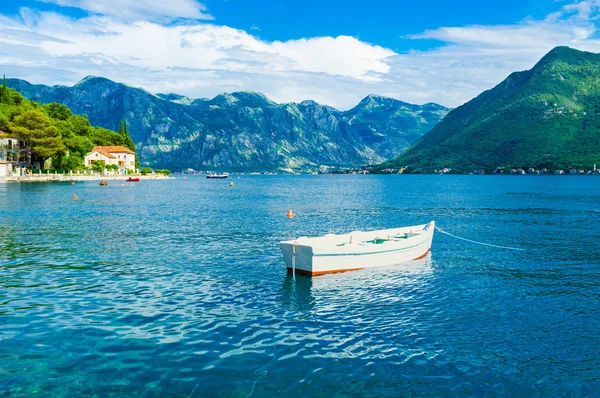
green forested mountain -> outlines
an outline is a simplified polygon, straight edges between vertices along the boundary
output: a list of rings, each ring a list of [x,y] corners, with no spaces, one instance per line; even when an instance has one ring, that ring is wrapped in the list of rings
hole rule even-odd
[[[124,125],[119,133],[100,127],[93,127],[86,117],[75,114],[65,105],[53,102],[43,105],[25,98],[17,91],[7,87],[5,80],[3,85],[0,89],[0,130],[10,137],[14,137],[26,142],[28,147],[32,148],[33,156],[42,163],[48,159],[52,159],[52,166],[58,169],[73,170],[83,167],[83,157],[96,145],[124,145],[135,151],[135,146]]]
[[[368,96],[354,108],[344,112],[310,101],[298,103],[277,104],[260,93],[240,92],[219,95],[212,99],[193,99],[175,94],[151,94],[146,91],[98,77],[88,77],[72,87],[32,85],[22,80],[9,79],[8,84],[22,92],[27,97],[43,103],[57,102],[65,104],[78,113],[86,114],[92,123],[116,130],[119,120],[126,119],[142,164],[155,167],[208,169],[217,169],[230,171],[292,169],[314,167],[318,165],[355,166],[378,163],[395,156],[428,131],[447,114],[448,109],[436,104],[414,105],[384,97]]]
[[[449,168],[454,172],[468,172],[482,168],[490,171],[499,167],[527,167],[557,169],[565,169],[571,166],[590,169],[594,163],[600,163],[600,55],[576,50],[566,47],[557,47],[544,56],[531,70],[513,73],[499,85],[452,111],[435,127],[400,156],[377,167],[377,169],[408,167],[406,172],[429,173],[436,169]]]

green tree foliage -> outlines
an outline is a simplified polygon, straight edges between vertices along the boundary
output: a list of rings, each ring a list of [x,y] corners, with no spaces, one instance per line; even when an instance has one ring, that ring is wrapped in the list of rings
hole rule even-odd
[[[121,121],[123,122],[120,121],[120,131],[122,136],[123,144],[126,147],[130,149],[135,152],[136,152],[135,144],[133,140],[129,134],[126,120]],[[135,168],[139,168],[140,165],[138,156],[136,156],[135,161]]]
[[[40,156],[43,161],[65,150],[61,135],[56,127],[52,125],[51,119],[44,113],[40,110],[36,109],[30,109],[15,117],[10,127],[11,132],[16,135],[19,139],[31,144],[33,152]]]
[[[173,173],[170,170],[166,169],[162,169],[160,170],[159,170],[154,171],[158,174],[165,174],[163,175],[167,176],[171,174]]]
[[[109,146],[122,145],[136,151],[130,136],[99,127],[91,126],[87,117],[74,114],[67,106],[54,102],[43,106],[36,102],[25,99],[19,92],[7,87],[5,78],[0,89],[0,130],[5,131],[27,142],[36,156],[43,160],[52,158],[53,167],[68,170],[74,170],[83,167],[83,158],[96,145]]]
[[[94,127],[92,133],[90,137],[91,142],[95,145],[105,146],[116,145],[123,145],[122,138],[117,132],[100,127]]]
[[[77,153],[72,153],[68,156],[65,156],[61,158],[61,160],[59,168],[63,170],[74,170],[81,169],[83,164],[83,158]]]
[[[142,175],[146,175],[152,172],[152,169],[148,167],[143,167],[140,170],[140,172]]]
[[[50,118],[64,121],[68,120],[72,113],[70,109],[65,105],[54,102],[49,104],[44,105],[43,107],[45,111]]]
[[[122,124],[123,126],[121,135],[124,137],[122,137],[123,145],[128,148],[135,152],[135,144],[132,139],[128,132],[127,122],[125,121],[124,120]]]
[[[4,74],[3,80],[3,84],[0,90],[0,101],[4,102],[5,101],[7,100],[8,96],[8,92],[6,84],[6,77]]]
[[[93,162],[92,160],[91,168],[96,171],[103,171],[106,167],[104,162],[100,160],[94,160]]]

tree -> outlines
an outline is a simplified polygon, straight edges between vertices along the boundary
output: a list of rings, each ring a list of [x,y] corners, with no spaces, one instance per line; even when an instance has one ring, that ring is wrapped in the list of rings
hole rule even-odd
[[[96,127],[92,129],[92,134],[90,137],[91,142],[95,145],[105,146],[118,145],[122,145],[122,137],[116,132],[100,127]]]
[[[93,146],[89,139],[84,136],[72,135],[68,137],[63,137],[63,141],[67,148],[71,153],[76,152],[83,156],[89,152],[90,152]]]
[[[43,107],[50,118],[55,119],[66,121],[71,117],[72,113],[70,109],[65,105],[54,102],[49,104],[44,105]]]
[[[89,137],[93,135],[94,129],[90,124],[87,116],[74,115],[69,118],[69,122],[71,123],[73,133],[79,136],[85,136]]]
[[[128,132],[127,123],[125,119],[122,124],[122,129],[121,133],[123,137],[123,145],[128,148],[135,152],[136,151],[135,144],[130,136]]]
[[[41,158],[45,160],[65,150],[60,133],[56,127],[52,126],[50,118],[39,109],[30,109],[15,117],[10,129],[18,138],[30,144],[33,152]]]
[[[83,166],[83,160],[79,154],[75,153],[73,153],[68,156],[61,159],[60,168],[64,170],[74,170],[81,169]]]
[[[8,91],[6,83],[6,78],[4,74],[3,80],[3,84],[1,89],[0,90],[0,102],[6,103],[7,102],[9,98]]]
[[[93,170],[98,171],[103,171],[105,168],[105,163],[101,160],[95,160],[90,163],[92,163],[91,166]]]
[[[135,144],[128,132],[127,124],[127,120],[123,120],[122,127],[123,125],[123,130],[122,134],[123,138],[123,145],[130,149],[134,152],[136,152],[136,149]],[[136,153],[135,162],[135,167],[139,169],[139,159]]]

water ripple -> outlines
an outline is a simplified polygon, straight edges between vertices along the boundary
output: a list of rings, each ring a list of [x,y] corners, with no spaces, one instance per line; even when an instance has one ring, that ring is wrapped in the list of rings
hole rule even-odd
[[[533,179],[419,176],[386,177],[352,176],[241,177],[234,188],[204,179],[146,182],[109,191],[93,184],[0,185],[3,214],[0,231],[0,396],[110,396],[114,395],[259,397],[264,396],[427,396],[450,395],[487,396],[592,395],[600,388],[598,351],[600,247],[590,242],[589,232],[600,228],[598,179]],[[531,249],[526,254],[497,251],[436,235],[432,255],[403,266],[307,278],[286,275],[276,243],[289,237],[360,228],[370,229],[420,223],[431,219],[457,235],[502,245],[517,245]],[[282,217],[290,206],[299,216],[292,221]],[[75,191],[81,199],[74,203],[70,196]]]

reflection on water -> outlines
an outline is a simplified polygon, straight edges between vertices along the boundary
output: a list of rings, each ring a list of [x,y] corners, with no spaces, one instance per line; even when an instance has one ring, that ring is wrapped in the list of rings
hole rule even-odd
[[[311,309],[315,302],[327,302],[335,301],[337,297],[361,301],[369,301],[373,296],[382,301],[382,294],[386,289],[390,292],[396,292],[401,289],[418,284],[428,283],[432,273],[432,261],[431,252],[423,259],[393,266],[373,268],[343,273],[325,275],[313,278],[299,275],[295,277],[290,273],[286,273],[283,279],[282,288],[284,303],[290,303],[290,309],[303,311]],[[369,281],[366,286],[365,281]],[[373,292],[378,292],[374,296]],[[398,298],[389,298],[393,300]]]
[[[593,395],[600,386],[595,372],[600,365],[598,354],[600,247],[592,242],[589,234],[600,227],[597,204],[600,200],[600,179],[431,176],[245,176],[236,181],[236,188],[204,179],[143,182],[137,185],[100,187],[95,184],[0,184],[0,397],[110,395],[259,397],[264,396],[375,396],[504,395],[508,396],[565,395]],[[319,235],[331,230],[342,232],[420,224],[432,219],[451,233],[495,244],[528,248],[526,253],[480,247],[436,234],[431,254],[420,261],[389,267],[308,278],[286,274],[277,242],[299,235]],[[284,217],[289,206],[299,215],[293,221]]]

